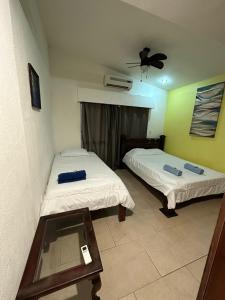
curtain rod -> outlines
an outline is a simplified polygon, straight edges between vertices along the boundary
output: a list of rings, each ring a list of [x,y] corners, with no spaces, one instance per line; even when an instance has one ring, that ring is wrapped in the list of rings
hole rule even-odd
[[[83,101],[79,101],[77,102],[81,104],[86,103],[95,104],[108,105],[112,105],[120,107],[121,106],[133,107],[138,108],[151,109],[153,109],[149,107],[137,106],[132,105],[120,104],[115,104],[107,103],[95,102]]]

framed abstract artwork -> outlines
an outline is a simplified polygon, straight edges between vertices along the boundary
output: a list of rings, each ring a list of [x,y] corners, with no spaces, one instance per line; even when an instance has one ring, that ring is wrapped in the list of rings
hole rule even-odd
[[[31,64],[29,63],[28,62],[29,80],[30,84],[31,102],[33,108],[40,110],[41,108],[41,103],[40,88],[39,77],[38,75]]]
[[[220,110],[224,92],[224,87],[225,83],[223,82],[218,83],[199,88],[198,87],[197,92],[195,104],[192,118],[192,122],[190,132],[190,134],[206,137],[213,137],[215,136],[218,120]]]

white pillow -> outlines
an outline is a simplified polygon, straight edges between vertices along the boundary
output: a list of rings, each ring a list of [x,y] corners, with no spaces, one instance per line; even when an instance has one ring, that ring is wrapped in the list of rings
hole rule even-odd
[[[61,152],[61,156],[66,157],[80,156],[84,156],[89,155],[89,154],[86,149],[80,148],[81,149],[77,148],[79,149],[72,148],[74,149],[67,149]]]
[[[146,150],[147,149],[141,148],[135,148],[131,149],[128,153],[127,151],[127,154],[132,155],[138,155],[139,153],[139,155],[144,154],[145,154]]]
[[[147,154],[150,155],[159,155],[164,153],[164,151],[161,151],[163,150],[156,148],[152,148],[154,149],[145,149]]]
[[[126,154],[133,156],[140,155],[158,155],[163,153],[163,151],[157,148],[149,149],[139,148],[135,148],[131,150]]]

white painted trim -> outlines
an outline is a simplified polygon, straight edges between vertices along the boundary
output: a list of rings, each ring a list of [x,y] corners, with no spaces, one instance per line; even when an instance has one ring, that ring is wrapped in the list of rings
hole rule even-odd
[[[131,106],[139,107],[152,108],[150,109],[155,108],[155,105],[154,100],[149,97],[147,97],[136,95],[130,95],[129,93],[123,92],[116,92],[100,90],[96,89],[82,88],[78,88],[77,91],[77,97],[78,101],[83,102],[101,103],[105,104],[109,104]]]

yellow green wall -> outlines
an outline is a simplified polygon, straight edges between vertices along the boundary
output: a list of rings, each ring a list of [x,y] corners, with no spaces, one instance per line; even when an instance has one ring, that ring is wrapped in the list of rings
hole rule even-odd
[[[168,99],[165,123],[165,127],[166,143],[165,148],[166,152],[177,156],[214,169],[220,171],[225,172],[225,96],[223,100],[218,122],[215,138],[210,138],[194,136],[189,134],[191,123],[197,88],[210,84],[225,81],[225,75],[221,75],[204,81],[199,82],[176,89],[169,92]]]

